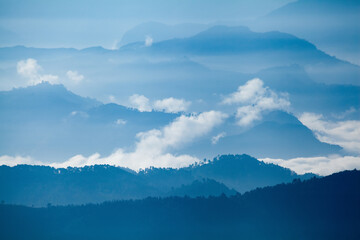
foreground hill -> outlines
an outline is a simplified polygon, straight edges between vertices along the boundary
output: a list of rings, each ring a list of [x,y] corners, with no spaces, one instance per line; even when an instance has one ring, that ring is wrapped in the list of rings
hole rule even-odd
[[[33,208],[10,205],[0,205],[0,234],[3,239],[65,239],[179,239],[358,239],[360,235],[360,172],[355,170],[337,173],[320,179],[315,178],[303,182],[299,181],[256,190],[242,195],[237,195],[229,198],[224,196],[207,198],[179,198],[175,197],[162,199],[154,198],[132,201],[109,202],[98,205],[91,205],[41,208]]]
[[[296,178],[310,178],[312,174],[298,175],[288,169],[272,164],[266,164],[246,155],[229,155],[220,157],[210,162],[179,169],[170,169],[152,168],[137,173],[127,169],[103,165],[90,166],[81,168],[56,169],[50,167],[21,165],[13,167],[0,166],[0,200],[10,203],[27,205],[44,206],[49,203],[56,204],[82,204],[124,199],[137,199],[152,196],[217,196],[223,194],[232,195],[237,192],[242,192],[257,188],[291,181]]]

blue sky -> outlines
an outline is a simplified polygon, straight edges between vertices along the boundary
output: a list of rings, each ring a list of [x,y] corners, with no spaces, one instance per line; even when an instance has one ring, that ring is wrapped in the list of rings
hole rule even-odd
[[[13,0],[0,0],[0,30],[4,32],[9,31],[17,37],[17,44],[38,47],[74,47],[81,48],[100,45],[109,48],[113,45],[115,41],[120,41],[122,34],[126,31],[140,23],[151,21],[156,21],[168,24],[174,24],[187,22],[198,23],[226,22],[239,24],[266,14],[288,2],[290,0],[252,1],[248,0],[242,1],[184,1],[164,0],[146,1],[136,0],[130,1],[126,0],[116,1],[112,0],[98,1],[73,1]],[[7,42],[2,44],[7,46],[12,45]]]

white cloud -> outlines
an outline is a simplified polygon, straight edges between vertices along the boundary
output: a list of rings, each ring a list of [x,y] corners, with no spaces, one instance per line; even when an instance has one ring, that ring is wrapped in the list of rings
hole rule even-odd
[[[279,159],[274,159],[266,158],[260,160],[269,163],[273,163],[292,170],[299,174],[309,173],[313,173],[325,176],[337,172],[347,170],[360,169],[360,156],[346,156],[332,155],[332,156],[301,158],[287,159],[289,160]]]
[[[149,99],[143,95],[133,94],[135,95],[130,96],[129,100],[130,106],[131,107],[137,109],[141,112],[147,112],[152,111],[152,107],[150,105]]]
[[[247,81],[244,86],[239,86],[237,91],[224,98],[222,104],[232,104],[241,105],[237,110],[236,116],[238,119],[238,125],[245,126],[251,124],[253,121],[261,119],[263,111],[281,109],[283,110],[288,108],[290,105],[287,94],[281,94],[279,95],[267,87],[264,87],[263,81],[257,78]]]
[[[119,42],[120,44],[119,40],[114,40],[114,41],[111,47],[111,50],[115,50],[119,49]]]
[[[167,98],[160,100],[158,100],[154,102],[153,107],[155,110],[162,111],[170,113],[174,113],[183,112],[187,110],[191,103],[191,102],[186,101],[183,99],[178,99],[170,97],[171,98]]]
[[[118,104],[117,99],[116,100],[115,96],[111,95],[109,95],[108,100],[110,103],[114,103]]]
[[[214,127],[222,123],[227,116],[221,112],[211,111],[196,115],[186,116],[182,115],[168,125],[161,129],[155,129],[137,134],[138,140],[135,145],[135,150],[132,152],[126,152],[120,148],[108,157],[101,157],[98,153],[94,154],[89,157],[85,157],[81,155],[77,155],[62,163],[42,163],[36,162],[29,158],[13,158],[6,156],[0,158],[0,164],[12,165],[24,163],[28,164],[47,165],[55,167],[81,167],[86,165],[103,164],[108,164],[118,166],[127,167],[136,170],[143,169],[151,166],[158,167],[171,167],[175,168],[184,167],[200,160],[196,158],[188,155],[182,155],[176,156],[170,153],[171,150],[179,148],[210,132]]]
[[[28,58],[30,59],[24,60],[22,60],[17,63],[17,73],[25,77],[31,78],[39,73],[37,72],[41,70],[42,70],[41,66],[36,63],[38,62],[34,59]]]
[[[178,99],[171,97],[158,100],[156,100],[152,102],[146,97],[143,95],[135,94],[131,96],[130,96],[126,105],[131,108],[137,109],[142,112],[149,112],[153,110],[159,111],[163,111],[168,113],[172,113],[185,112],[191,104],[191,102],[183,99]],[[116,101],[115,100],[115,99],[112,95],[110,100]]]
[[[236,117],[238,120],[238,124],[241,126],[246,126],[252,123],[253,121],[261,119],[261,109],[251,105],[247,105],[249,106],[243,106],[238,108],[236,112]]]
[[[332,116],[338,119],[343,119],[352,114],[356,113],[358,111],[353,107],[350,108],[343,112],[334,114],[333,112]]]
[[[81,82],[84,78],[84,76],[80,74],[76,71],[74,71],[69,70],[66,74],[69,79],[73,81],[73,82],[77,84],[77,83]]]
[[[75,116],[76,116],[84,118],[88,118],[89,116],[86,112],[80,111],[72,111],[70,114],[70,116],[74,117]]]
[[[28,84],[31,85],[35,85],[42,82],[57,83],[58,83],[58,76],[55,75],[41,74],[42,68],[37,62],[37,60],[30,58],[26,60],[22,60],[17,63],[17,73],[22,76],[28,79]]]
[[[223,100],[223,103],[228,104],[249,103],[256,103],[258,99],[263,97],[264,96],[266,92],[266,88],[263,87],[263,81],[257,78],[256,78],[246,82],[244,86],[239,86],[237,92],[235,92],[231,94]]]
[[[35,160],[30,157],[23,157],[19,156],[11,157],[13,156],[3,155],[5,156],[0,156],[0,165],[14,166],[22,164],[33,165],[44,165],[44,163]]]
[[[360,153],[360,121],[353,120],[333,122],[334,121],[326,121],[323,116],[319,114],[309,113],[304,113],[298,118],[302,123],[313,131],[318,139],[323,142],[339,145],[349,152],[354,153]]]
[[[120,119],[118,119],[114,122],[118,125],[125,125],[127,123],[126,120]]]
[[[226,136],[226,133],[224,132],[221,133],[215,136],[213,136],[211,140],[212,144],[215,144],[213,145],[217,144],[220,139]]]
[[[153,38],[150,36],[146,36],[145,41],[145,46],[148,47],[152,46],[153,42]]]

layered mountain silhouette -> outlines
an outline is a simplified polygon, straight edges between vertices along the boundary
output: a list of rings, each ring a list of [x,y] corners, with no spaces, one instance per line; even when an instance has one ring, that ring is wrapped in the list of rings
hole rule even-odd
[[[312,80],[307,73],[304,68],[298,65],[292,65],[290,66],[285,66],[266,69],[254,74],[254,76],[261,78],[267,86],[280,92],[285,92],[289,93],[289,99],[293,108],[300,112],[316,112],[328,115],[331,112],[343,112],[343,109],[349,109],[353,107],[357,110],[360,106],[360,100],[358,97],[360,93],[360,87],[348,85],[330,84],[319,83]]]
[[[318,156],[322,156],[325,154],[335,154],[340,152],[342,148],[338,146],[320,142],[314,135],[312,131],[305,126],[294,116],[288,113],[281,111],[273,111],[264,115],[261,121],[257,121],[251,129],[238,133],[233,130],[225,131],[223,136],[215,143],[207,139],[195,143],[182,151],[188,153],[200,156],[205,152],[209,156],[219,154],[228,154],[245,153],[260,158],[283,158],[287,159],[301,156],[305,157]]]
[[[124,145],[128,146],[135,141],[135,135],[139,132],[161,127],[175,119],[179,115],[160,112],[142,112],[115,104],[103,104],[95,100],[78,96],[67,90],[61,85],[54,85],[47,83],[42,83],[35,86],[0,92],[0,128],[2,133],[0,137],[0,151],[2,155],[29,155],[39,160],[46,161],[63,161],[79,153],[87,154],[94,154],[94,150],[104,154],[110,154],[114,149]]]
[[[14,167],[0,166],[0,198],[7,203],[40,206],[44,206],[49,203],[56,205],[95,203],[106,201],[126,199],[137,199],[152,196],[162,197],[167,196],[218,196],[222,194],[231,195],[260,187],[268,186],[291,181],[296,178],[306,179],[315,175],[310,174],[298,175],[288,169],[276,165],[263,163],[247,155],[223,155],[209,162],[205,162],[187,167],[178,169],[150,168],[137,173],[128,169],[103,165],[99,165],[76,168],[59,169],[43,166],[18,165]]]
[[[158,42],[175,38],[181,38],[190,37],[202,31],[206,30],[209,26],[209,24],[193,24],[189,23],[187,24],[167,25],[159,22],[145,22],[147,23],[140,24],[131,29],[124,33],[121,40],[119,44],[121,48],[121,46],[136,42],[145,42],[147,36],[154,42]]]
[[[116,239],[120,238],[133,239],[169,239],[169,235],[173,239],[217,239],[221,238],[232,239],[340,239],[356,239],[360,236],[359,225],[360,208],[358,204],[360,200],[360,172],[355,170],[337,173],[323,178],[314,178],[304,181],[296,180],[291,183],[258,189],[241,195],[204,198],[148,198],[143,200],[107,202],[99,205],[93,204],[78,206],[70,206],[54,207],[49,204],[47,208],[35,208],[4,204],[0,204],[0,232],[2,237],[6,239],[41,239],[45,238],[58,239]],[[21,221],[21,232],[17,226]]]
[[[176,114],[152,111],[153,112],[142,112],[115,104],[103,104],[95,100],[78,96],[65,89],[62,85],[52,85],[48,83],[43,83],[39,85],[0,92],[0,114],[1,118],[0,155],[13,155],[30,156],[37,160],[46,162],[51,161],[63,161],[78,154],[88,155],[95,154],[94,150],[102,155],[111,154],[116,148],[131,148],[136,140],[136,134],[154,129],[160,129],[175,120],[181,114]],[[226,122],[198,140],[178,150],[178,153],[193,154],[201,159],[205,157],[210,159],[219,154],[235,154],[242,153],[251,154],[257,157],[273,157],[282,158],[325,155],[340,152],[341,147],[320,142],[307,128],[292,115],[284,112],[271,112],[245,132],[237,125],[235,117],[229,118]],[[211,143],[211,138],[220,132],[225,132],[226,136],[218,141],[215,145]],[[306,148],[302,147],[299,143],[306,144]]]
[[[340,58],[359,64],[359,59],[360,49],[359,45],[360,37],[359,29],[360,25],[359,20],[360,2],[356,0],[344,0],[346,1],[336,0],[329,1],[323,0],[298,0],[290,3],[280,8],[275,10],[263,17],[258,18],[253,25],[258,29],[277,30],[287,32],[306,39],[316,44],[321,49]]]
[[[127,53],[135,52],[139,54],[146,52],[163,55],[185,55],[190,57],[194,60],[211,68],[224,70],[228,70],[242,72],[255,72],[267,68],[292,64],[298,64],[304,66],[312,77],[319,82],[330,83],[342,83],[359,84],[358,79],[360,75],[360,67],[330,56],[316,48],[316,46],[307,41],[286,33],[278,32],[269,32],[261,33],[252,31],[246,27],[237,27],[215,26],[188,38],[174,39],[156,43],[150,47],[146,47],[141,43],[130,44],[120,49]]]
[[[359,67],[330,56],[317,49],[315,45],[289,34],[278,32],[254,32],[245,27],[236,27],[216,26],[191,37],[155,42],[151,47],[145,47],[143,42],[133,43],[123,47],[119,50],[109,50],[99,47],[88,48],[83,50],[69,49],[46,49],[19,47],[0,48],[0,59],[5,63],[0,75],[4,80],[0,85],[5,88],[9,88],[8,80],[25,81],[16,72],[16,65],[18,61],[30,58],[36,59],[43,69],[64,79],[65,85],[73,91],[84,96],[91,96],[104,101],[111,95],[121,102],[125,102],[131,94],[142,94],[151,99],[168,98],[168,97],[183,98],[193,102],[190,111],[200,112],[211,107],[218,107],[219,97],[235,91],[238,86],[255,77],[260,77],[269,86],[283,92],[288,92],[295,113],[309,111],[331,115],[335,112],[343,112],[351,108],[358,109],[360,105],[358,96],[360,88],[352,85],[359,85]],[[69,70],[75,70],[84,75],[86,83],[75,84],[68,80],[65,74]]]

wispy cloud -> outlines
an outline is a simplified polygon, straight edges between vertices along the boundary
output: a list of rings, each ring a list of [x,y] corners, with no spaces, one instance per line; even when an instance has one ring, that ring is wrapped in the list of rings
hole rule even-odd
[[[15,157],[7,155],[2,155],[4,156],[0,156],[0,165],[14,166],[22,164],[33,165],[47,165],[43,163],[44,162],[34,160],[30,157],[15,156]]]
[[[145,46],[148,47],[152,46],[153,42],[153,38],[151,36],[147,35],[145,39]]]
[[[45,74],[41,74],[42,70],[43,70],[41,66],[37,63],[37,60],[30,58],[26,60],[22,60],[17,63],[17,73],[22,76],[26,78],[27,78],[29,86],[30,85],[35,85],[42,82],[58,83],[58,76],[54,75]]]
[[[131,96],[130,95],[127,106],[133,108],[137,109],[142,112],[149,112],[153,110],[166,112],[168,113],[172,113],[185,112],[191,104],[191,102],[183,99],[178,99],[171,97],[158,100],[156,100],[152,102],[146,97],[143,95],[135,94]],[[113,98],[111,99],[115,101],[115,97],[111,97]]]
[[[122,119],[118,119],[115,121],[116,125],[124,125],[128,122],[127,121]]]
[[[238,124],[242,126],[246,126],[250,124],[254,121],[262,118],[262,112],[269,110],[283,109],[283,110],[287,109],[290,105],[287,94],[278,94],[273,91],[269,88],[264,86],[263,81],[257,78],[250,80],[243,85],[239,86],[237,91],[224,98],[222,102],[224,104],[231,104],[240,105],[237,109],[236,116],[238,120]]]
[[[162,111],[166,112],[171,113],[185,112],[188,108],[192,102],[186,101],[183,99],[178,99],[171,97],[170,98],[166,98],[161,100],[156,100],[153,105],[153,107],[155,110]]]
[[[298,118],[302,123],[312,130],[320,141],[332,144],[336,144],[342,146],[346,150],[352,153],[360,153],[360,121],[353,120],[345,121],[326,121],[321,114],[308,113],[304,113]]]
[[[129,107],[131,107],[137,109],[142,112],[147,112],[152,111],[152,107],[150,106],[150,102],[148,98],[143,95],[133,94],[135,95],[130,96],[129,99]]]
[[[120,148],[108,157],[102,157],[97,153],[87,157],[80,155],[75,156],[64,162],[60,163],[44,163],[32,160],[31,158],[14,157],[4,156],[0,158],[0,164],[13,165],[26,163],[24,164],[50,165],[54,167],[79,167],[87,165],[102,164],[108,164],[118,166],[127,167],[136,170],[143,169],[151,166],[158,167],[171,167],[175,168],[184,167],[200,160],[188,155],[180,155],[178,156],[171,154],[171,150],[179,148],[210,132],[216,126],[221,124],[227,116],[220,112],[214,111],[211,111],[189,116],[182,115],[168,125],[161,129],[155,129],[145,132],[137,133],[138,140],[135,145],[135,150],[132,152],[127,152]]]
[[[302,158],[296,158],[284,160],[285,159],[269,159],[271,158],[259,159],[268,163],[273,163],[279,165],[283,167],[288,168],[299,174],[309,173],[313,173],[325,176],[337,172],[347,170],[360,169],[360,156],[345,156],[333,155],[331,156],[316,157]]]
[[[84,78],[84,76],[80,74],[76,71],[74,71],[69,70],[66,74],[69,79],[73,82],[77,84],[81,82]]]
[[[220,139],[226,136],[226,133],[224,132],[222,132],[217,135],[212,137],[211,141],[213,145],[217,144]]]

